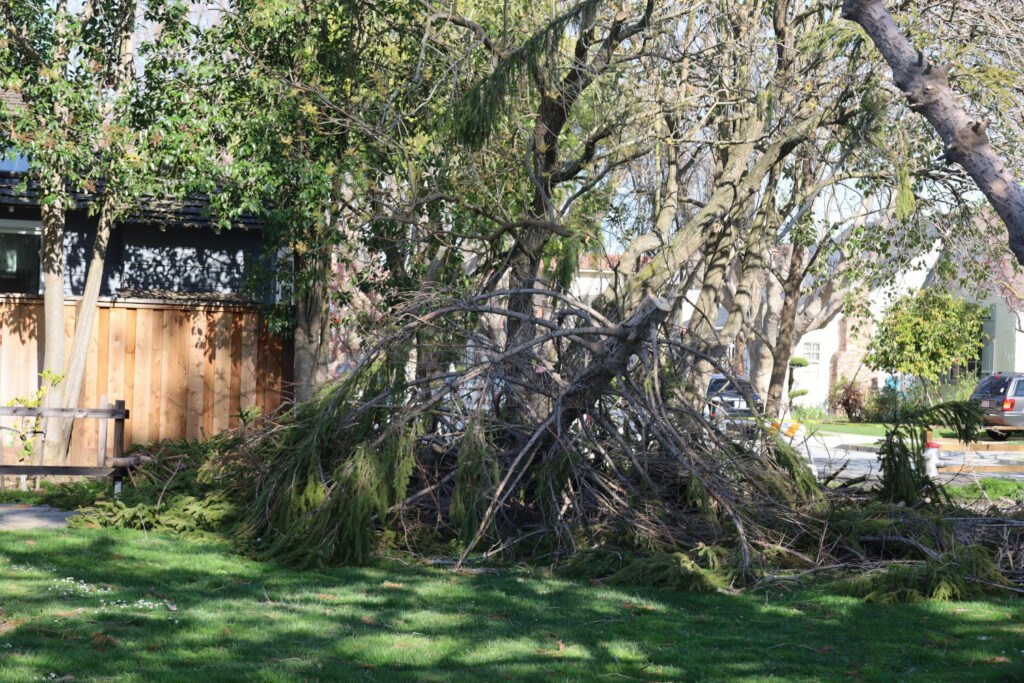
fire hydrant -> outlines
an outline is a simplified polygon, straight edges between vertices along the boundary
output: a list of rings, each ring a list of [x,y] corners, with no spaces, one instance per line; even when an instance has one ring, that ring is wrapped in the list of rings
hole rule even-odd
[[[932,479],[936,479],[939,473],[937,468],[939,463],[940,444],[935,442],[929,442],[925,444],[923,456],[925,463],[925,472],[928,477]]]

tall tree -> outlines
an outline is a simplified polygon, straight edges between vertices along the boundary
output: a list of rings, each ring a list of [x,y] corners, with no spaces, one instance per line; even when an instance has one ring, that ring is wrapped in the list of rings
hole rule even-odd
[[[8,129],[11,144],[29,159],[29,175],[40,181],[44,301],[44,369],[63,375],[63,381],[47,394],[47,406],[56,407],[78,406],[111,230],[117,221],[135,209],[140,198],[149,195],[171,198],[210,188],[216,157],[207,143],[211,112],[198,101],[194,79],[187,77],[194,64],[194,43],[199,30],[184,4],[171,0],[89,0],[73,7],[66,2],[28,2],[3,8],[6,58],[0,72],[4,86],[18,93],[25,104],[9,114]],[[97,224],[82,297],[78,304],[71,348],[65,366],[64,311],[65,297],[64,252],[66,213],[76,202],[72,194],[85,195],[88,213],[96,217]],[[71,420],[49,420],[45,452],[39,456],[53,462],[66,458],[71,436]]]

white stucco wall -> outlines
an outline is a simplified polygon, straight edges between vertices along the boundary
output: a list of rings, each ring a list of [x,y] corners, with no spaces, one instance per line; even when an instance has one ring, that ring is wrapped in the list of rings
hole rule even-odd
[[[838,316],[824,328],[810,332],[802,337],[793,350],[793,356],[812,359],[808,357],[810,349],[808,345],[817,344],[819,352],[817,361],[805,367],[794,369],[794,390],[808,390],[807,394],[795,400],[793,404],[810,407],[824,407],[827,401],[830,388],[830,372],[832,357],[839,350],[840,320]]]

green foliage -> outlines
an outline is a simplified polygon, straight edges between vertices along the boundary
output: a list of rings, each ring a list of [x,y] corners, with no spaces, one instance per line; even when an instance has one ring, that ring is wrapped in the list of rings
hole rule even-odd
[[[488,503],[490,494],[498,479],[498,465],[494,455],[495,449],[482,428],[478,424],[470,423],[460,444],[456,477],[449,510],[451,523],[460,528],[462,538],[470,538],[477,530]]]
[[[374,547],[376,520],[385,520],[390,507],[404,498],[414,465],[415,424],[392,423],[392,406],[379,398],[387,388],[400,397],[409,353],[395,349],[385,358],[354,372],[339,385],[328,385],[314,399],[297,407],[275,431],[254,446],[243,462],[226,458],[220,465],[222,475],[234,477],[237,492],[247,503],[240,530],[250,541],[259,556],[301,566],[367,562]]]
[[[947,486],[946,491],[952,500],[959,502],[975,502],[986,499],[998,502],[1004,499],[1018,503],[1024,502],[1024,482],[1015,480],[984,478],[976,482],[954,486]]]
[[[861,597],[867,602],[886,604],[897,604],[918,602],[924,600],[970,600],[997,593],[1009,583],[992,560],[991,552],[985,547],[974,545],[960,547],[953,551],[919,562],[890,563],[884,568],[863,573],[839,583],[840,590],[850,595]]]
[[[731,584],[728,576],[720,570],[721,553],[705,547],[700,548],[705,558],[709,558],[713,566],[702,567],[686,554],[662,552],[646,555],[638,555],[613,547],[600,546],[580,550],[558,571],[567,575],[600,580],[610,585],[645,586],[681,591],[711,592],[726,588]]]
[[[977,357],[985,341],[983,330],[985,311],[981,306],[958,299],[951,294],[932,288],[927,288],[899,300],[888,309],[883,320],[871,340],[866,361],[870,367],[895,374],[910,374],[931,382],[937,382],[940,376],[958,364],[964,364]]]
[[[204,442],[182,441],[161,443],[153,450],[153,460],[126,482],[119,497],[115,499],[110,485],[105,482],[76,482],[51,488],[47,496],[47,503],[63,509],[75,509],[80,513],[68,522],[73,528],[123,528],[167,532],[202,539],[225,535],[238,516],[238,509],[228,490],[209,476],[208,467],[225,453],[237,448],[242,441],[236,433],[226,432]]]
[[[178,535],[200,538],[207,534],[218,535],[223,532],[226,523],[236,518],[236,506],[222,493],[200,498],[188,494],[172,496],[168,501],[159,505],[141,502],[130,505],[119,499],[110,500],[103,498],[79,510],[79,514],[69,519],[69,526],[73,528],[85,528],[108,527],[170,532]]]
[[[34,408],[41,406],[46,395],[63,380],[64,375],[45,368],[40,374],[40,386],[31,396],[23,397],[17,397],[8,402],[7,406],[30,407]],[[19,461],[30,457],[35,450],[37,436],[42,428],[42,418],[26,418],[19,419],[18,425],[15,429],[22,444],[17,455]]]
[[[598,8],[604,0],[582,0],[550,21],[534,33],[521,45],[506,55],[492,72],[472,85],[453,109],[452,129],[457,140],[464,144],[479,146],[486,142],[505,114],[509,96],[514,92],[520,78],[525,75],[535,82],[543,66],[543,60],[562,39],[567,29],[572,27],[579,31],[587,30],[593,22]]]
[[[813,421],[824,421],[828,419],[828,414],[826,410],[819,406],[806,406],[794,405],[791,409],[791,413],[795,419],[802,422]]]
[[[776,434],[771,445],[772,452],[776,462],[789,477],[795,487],[795,491],[800,498],[809,499],[817,497],[819,493],[819,487],[806,458],[802,457],[796,447],[787,442]]]
[[[945,403],[934,406],[907,407],[896,414],[880,449],[881,481],[880,494],[884,500],[914,504],[926,493],[934,500],[940,500],[943,494],[941,489],[927,477],[923,458],[924,432],[935,424],[945,425],[954,431],[961,442],[968,443],[975,441],[982,420],[979,406],[974,401]]]
[[[805,367],[809,366],[810,362],[806,358],[794,356],[790,359],[789,364],[790,368],[798,368]]]

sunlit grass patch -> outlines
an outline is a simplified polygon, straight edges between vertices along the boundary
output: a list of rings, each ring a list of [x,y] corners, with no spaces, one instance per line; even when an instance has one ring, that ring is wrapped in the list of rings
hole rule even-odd
[[[1007,680],[1024,665],[1024,608],[1014,599],[887,606],[865,604],[857,599],[816,593],[736,595],[608,588],[522,570],[466,575],[431,567],[382,562],[367,566],[300,572],[231,555],[225,546],[197,544],[149,533],[97,530],[0,533],[0,681],[25,681],[74,676],[76,680],[159,681],[406,680],[588,680],[603,677],[647,680],[734,679],[812,680],[833,677]]]

